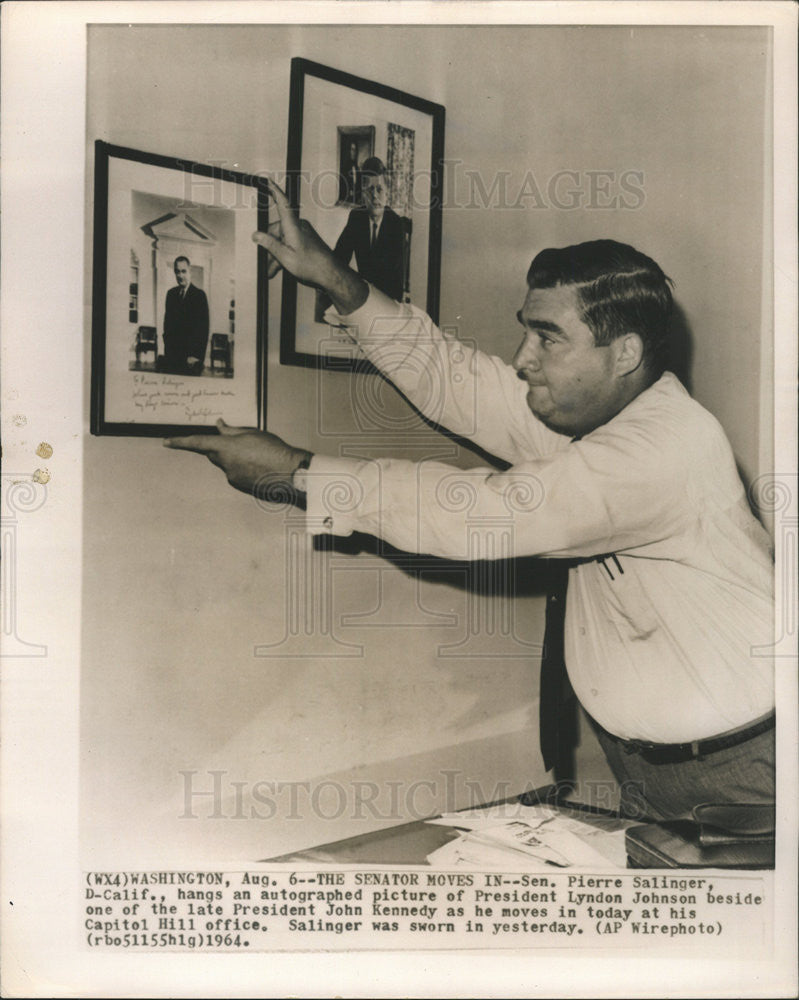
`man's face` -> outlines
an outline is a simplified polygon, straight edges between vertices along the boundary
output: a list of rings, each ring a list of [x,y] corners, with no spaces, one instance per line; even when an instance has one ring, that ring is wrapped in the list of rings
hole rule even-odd
[[[513,364],[519,377],[528,383],[527,403],[531,411],[551,429],[574,435],[587,433],[609,420],[624,404],[621,384],[616,375],[616,350],[613,343],[605,347],[596,347],[592,330],[581,319],[576,289],[572,286],[557,286],[552,288],[530,289],[517,316],[525,331],[523,340],[514,358]]]
[[[381,176],[366,176],[363,180],[362,187],[363,201],[372,219],[380,219],[384,212],[387,200],[387,190],[385,178]]]
[[[180,288],[187,288],[191,283],[190,265],[184,260],[180,260],[175,263],[174,270],[177,283]]]

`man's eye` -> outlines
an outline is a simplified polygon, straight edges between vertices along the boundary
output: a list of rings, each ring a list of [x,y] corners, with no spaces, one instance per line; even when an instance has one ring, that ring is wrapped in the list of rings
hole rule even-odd
[[[539,332],[538,336],[543,346],[548,346],[553,343],[552,339],[547,336],[546,334]]]

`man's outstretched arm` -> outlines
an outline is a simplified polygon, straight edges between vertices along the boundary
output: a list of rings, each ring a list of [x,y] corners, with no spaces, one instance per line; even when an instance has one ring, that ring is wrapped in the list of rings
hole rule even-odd
[[[269,190],[278,210],[279,221],[270,226],[268,233],[257,233],[252,237],[270,252],[269,274],[270,278],[283,266],[303,282],[319,287],[329,294],[339,314],[341,322],[372,363],[391,380],[428,419],[463,437],[471,438],[486,451],[512,463],[553,453],[568,444],[568,438],[550,431],[531,414],[525,402],[527,388],[504,360],[487,355],[452,335],[444,335],[424,312],[409,305],[402,305],[370,286],[333,255],[308,223],[299,221],[281,189],[270,182]]]

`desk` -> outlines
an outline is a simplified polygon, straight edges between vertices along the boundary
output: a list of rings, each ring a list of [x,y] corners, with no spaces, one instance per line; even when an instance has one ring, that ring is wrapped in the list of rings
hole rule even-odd
[[[501,803],[492,803],[485,806],[519,802],[526,805],[540,804],[554,808],[565,815],[607,832],[627,831],[628,868],[719,869],[760,870],[774,868],[774,843],[737,844],[701,848],[696,841],[693,824],[685,821],[644,825],[637,821],[622,818],[618,813],[598,809],[560,798],[556,786],[549,786]],[[455,828],[416,821],[382,830],[263,860],[282,863],[317,862],[332,864],[425,865],[427,856],[460,835]]]
[[[429,854],[459,836],[459,832],[451,827],[431,824],[422,820],[396,826],[264,860],[270,862],[290,863],[313,862],[343,864],[424,865]],[[562,800],[553,786],[539,789],[522,797],[504,801],[509,803],[540,804],[555,808],[592,826],[612,832],[635,825],[634,821],[623,819],[618,814]],[[505,803],[492,803],[485,806],[497,805]]]

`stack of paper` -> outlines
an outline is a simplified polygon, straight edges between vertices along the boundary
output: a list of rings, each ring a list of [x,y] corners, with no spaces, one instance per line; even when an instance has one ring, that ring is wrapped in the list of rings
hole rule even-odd
[[[546,807],[510,805],[448,814],[428,822],[454,827],[464,831],[458,839],[448,843],[428,856],[427,862],[438,867],[485,867],[515,870],[538,869],[543,865],[561,868],[592,868],[625,867],[624,829],[611,832],[594,828]]]

